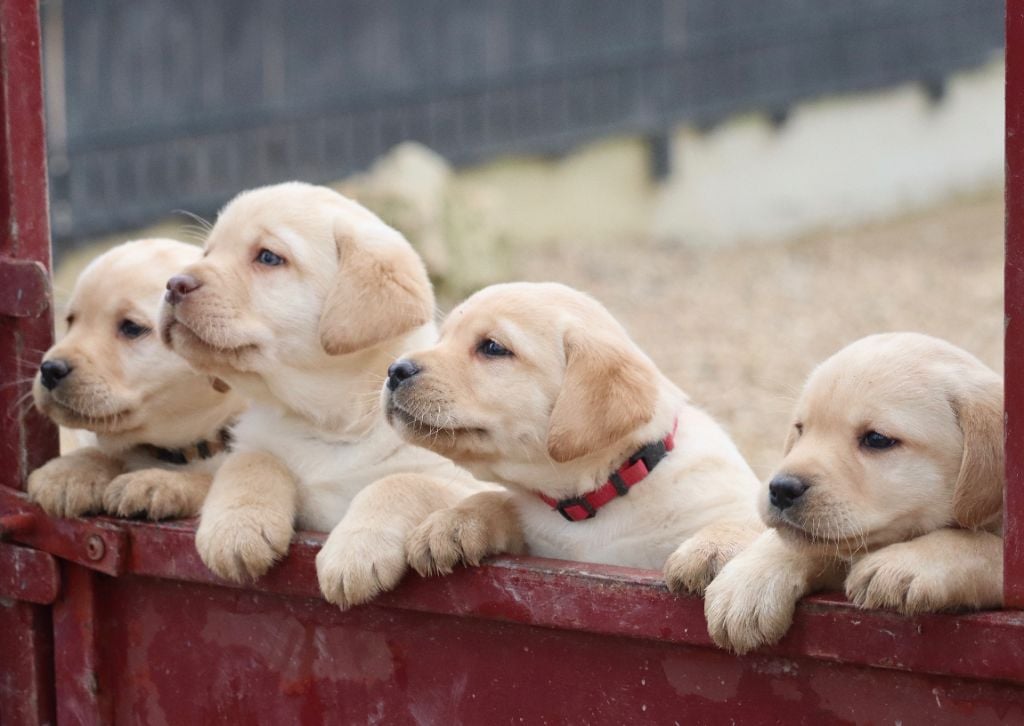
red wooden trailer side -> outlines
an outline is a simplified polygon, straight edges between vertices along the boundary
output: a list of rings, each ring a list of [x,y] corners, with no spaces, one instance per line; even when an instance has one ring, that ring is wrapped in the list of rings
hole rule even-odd
[[[524,558],[497,558],[486,566],[431,581],[413,577],[375,604],[343,613],[321,600],[313,563],[321,536],[301,535],[285,561],[256,585],[235,588],[213,577],[194,552],[194,522],[155,524],[104,519],[54,520],[44,516],[21,495],[27,473],[57,451],[55,430],[18,404],[52,332],[38,14],[35,0],[0,0],[0,109],[4,133],[0,143],[0,534],[0,719],[3,724],[272,722],[511,723],[915,722],[1024,723],[1024,611],[909,617],[856,609],[837,596],[812,597],[800,605],[793,630],[778,646],[740,658],[712,647],[698,599],[670,595],[654,572]],[[1006,306],[1007,514],[1005,584],[1008,606],[1024,607],[1024,392],[1024,237],[1024,0],[1007,1],[1007,223]]]

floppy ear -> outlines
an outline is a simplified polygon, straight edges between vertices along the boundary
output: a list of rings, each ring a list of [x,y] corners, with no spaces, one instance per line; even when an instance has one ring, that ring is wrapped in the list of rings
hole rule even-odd
[[[636,350],[631,341],[593,332],[585,334],[570,331],[565,338],[567,365],[564,380],[551,414],[547,439],[548,454],[557,462],[566,462],[606,448],[650,420],[654,415],[657,396],[657,372],[652,363]]]
[[[953,513],[958,525],[968,528],[979,528],[1002,510],[1005,477],[1004,468],[1004,440],[1003,387],[1001,378],[994,378],[970,389],[952,402],[963,436],[964,443],[961,466],[953,495]]]
[[[334,231],[339,257],[338,270],[326,297],[319,324],[319,330],[322,346],[330,355],[342,355],[365,349],[408,332],[429,322],[433,317],[434,301],[432,287],[422,262],[412,248],[398,232],[380,222],[354,227],[347,219],[339,218],[335,224]]]

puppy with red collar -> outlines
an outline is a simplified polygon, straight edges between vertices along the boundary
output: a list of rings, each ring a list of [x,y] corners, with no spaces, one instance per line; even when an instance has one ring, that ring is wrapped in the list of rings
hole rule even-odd
[[[474,564],[486,555],[525,549],[537,556],[646,568],[665,568],[670,584],[700,593],[714,572],[758,533],[754,498],[759,482],[724,430],[660,372],[606,309],[588,295],[558,284],[515,283],[492,286],[475,294],[450,314],[434,347],[411,352],[391,366],[383,395],[387,419],[406,440],[448,457],[480,478],[505,484],[508,492],[481,492],[450,508],[431,513],[406,543],[410,564],[422,574],[447,573],[459,562]]]

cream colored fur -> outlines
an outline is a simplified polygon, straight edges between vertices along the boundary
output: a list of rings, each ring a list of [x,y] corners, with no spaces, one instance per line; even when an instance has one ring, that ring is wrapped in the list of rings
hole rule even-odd
[[[324,597],[344,607],[363,602],[395,584],[406,569],[404,549],[407,532],[432,509],[456,503],[462,497],[488,488],[442,457],[404,443],[381,418],[378,392],[389,365],[401,351],[434,342],[433,294],[422,264],[403,237],[362,206],[324,187],[291,182],[242,193],[224,208],[208,237],[203,258],[182,270],[198,287],[163,310],[162,334],[192,365],[248,396],[254,403],[235,428],[236,451],[217,476],[201,515],[197,544],[202,559],[216,574],[235,580],[261,576],[285,553],[295,527],[331,533],[316,562]],[[260,262],[264,250],[279,257],[281,265]]]
[[[968,353],[944,341],[918,334],[903,333],[869,336],[840,351],[813,371],[798,402],[778,473],[799,477],[810,485],[794,506],[782,510],[770,504],[767,489],[760,498],[761,516],[771,529],[724,567],[708,588],[705,608],[711,634],[718,644],[741,653],[778,640],[788,630],[797,599],[815,590],[844,584],[848,598],[862,607],[886,607],[908,614],[949,609],[1000,607],[1002,600],[1002,546],[1000,532],[1003,484],[1002,379]],[[893,447],[876,451],[861,442],[871,430],[897,441]]]
[[[438,344],[405,354],[422,372],[383,396],[388,418],[405,439],[449,457],[481,478],[505,484],[510,492],[478,495],[445,512],[433,514],[410,538],[409,560],[420,573],[448,572],[458,560],[474,564],[487,554],[528,549],[533,555],[659,569],[675,549],[708,526],[719,528],[714,550],[702,549],[710,561],[721,564],[759,532],[754,505],[757,480],[725,432],[659,372],[610,314],[592,298],[562,285],[517,283],[489,287],[468,299],[447,317]],[[678,417],[676,447],[644,480],[586,521],[568,522],[537,496],[542,493],[558,500],[594,490],[639,447],[667,436]],[[492,339],[512,354],[490,358],[480,347]],[[727,522],[738,543],[726,545],[722,537]]]
[[[217,440],[218,431],[245,407],[239,395],[215,391],[207,377],[193,371],[187,363],[161,343],[156,327],[167,277],[199,258],[201,252],[197,247],[173,240],[153,239],[124,243],[97,258],[81,273],[68,304],[68,333],[45,354],[44,360],[66,360],[73,370],[50,392],[37,376],[33,389],[36,407],[61,426],[92,431],[92,445],[56,459],[32,473],[28,485],[29,496],[51,514],[70,517],[97,511],[123,516],[144,515],[154,519],[196,515],[216,468],[225,457],[221,454],[184,465],[166,464],[139,448],[140,443],[167,448],[182,448],[204,439]],[[150,331],[131,339],[118,330],[123,320],[130,320]]]

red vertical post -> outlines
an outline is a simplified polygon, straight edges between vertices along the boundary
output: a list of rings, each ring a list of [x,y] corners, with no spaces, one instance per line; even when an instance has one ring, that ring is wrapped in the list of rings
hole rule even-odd
[[[41,354],[50,344],[53,322],[48,274],[50,259],[38,0],[0,0],[0,211],[0,486],[22,488],[28,472],[57,452],[56,430],[27,406],[26,394]],[[0,610],[0,714],[3,724],[41,724],[54,722],[53,645],[50,608],[25,602],[6,601]]]
[[[1004,586],[1006,607],[1024,607],[1024,0],[1007,0],[1006,7],[1005,181],[1006,239],[1005,282],[1005,431],[1006,465]]]
[[[0,185],[0,486],[23,487],[27,473],[57,453],[56,429],[35,412],[27,395],[42,353],[51,344],[53,320],[48,273],[50,258],[39,13],[37,0],[0,0]]]
[[[59,645],[54,664],[54,687],[59,696],[56,706],[58,723],[71,723],[84,725],[113,723],[112,705],[113,683],[101,681],[99,674],[101,654],[96,626],[99,621],[96,597],[96,573],[80,566],[66,563],[63,568],[64,577],[62,597],[55,603],[52,609],[54,641]]]

